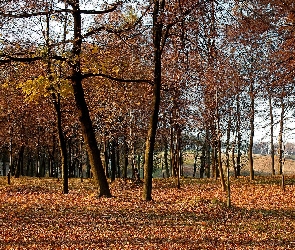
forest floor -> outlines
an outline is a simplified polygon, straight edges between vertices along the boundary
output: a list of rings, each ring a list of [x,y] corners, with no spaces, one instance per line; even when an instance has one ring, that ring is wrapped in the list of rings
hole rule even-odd
[[[7,186],[5,177],[0,177],[0,249],[186,249],[295,249],[295,176],[287,176],[285,191],[280,188],[280,176],[274,177],[256,177],[255,181],[250,182],[248,177],[241,177],[237,179],[231,179],[231,208],[226,207],[226,193],[221,191],[219,182],[211,179],[199,179],[185,178],[181,179],[181,189],[176,189],[174,179],[153,179],[153,201],[149,202],[142,201],[142,184],[137,184],[131,181],[116,180],[111,186],[112,198],[97,198],[96,189],[91,180],[70,179],[69,194],[62,194],[62,181],[46,178],[12,178],[12,184]]]

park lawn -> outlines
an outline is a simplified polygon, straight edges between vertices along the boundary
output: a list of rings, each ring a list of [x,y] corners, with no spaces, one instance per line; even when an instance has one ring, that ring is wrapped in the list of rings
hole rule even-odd
[[[70,193],[66,195],[62,194],[62,182],[55,179],[23,178],[17,179],[13,178],[10,187],[6,183],[6,177],[1,177],[0,182],[0,249],[295,249],[295,188],[292,181],[295,177],[289,178],[284,192],[280,187],[279,178],[265,177],[257,177],[256,181],[250,183],[247,177],[242,177],[237,180],[231,179],[231,188],[232,208],[226,208],[226,194],[221,192],[219,182],[211,179],[182,179],[182,189],[175,188],[174,179],[154,179],[153,186],[153,201],[147,202],[141,200],[142,186],[129,181],[118,180],[110,185],[113,198],[97,198],[97,192],[91,180],[70,179]]]

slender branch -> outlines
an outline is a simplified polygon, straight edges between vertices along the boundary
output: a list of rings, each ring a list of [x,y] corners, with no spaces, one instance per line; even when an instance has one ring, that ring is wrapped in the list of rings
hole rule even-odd
[[[80,13],[83,14],[100,14],[98,15],[110,13],[114,11],[118,8],[118,6],[122,4],[122,2],[120,2],[112,6],[108,9],[102,10],[80,10]]]
[[[63,13],[65,12],[69,13],[73,13],[73,10],[69,9],[57,9],[59,10],[40,11],[32,13],[23,13],[15,14],[11,11],[7,12],[9,13],[0,12],[0,16],[4,17],[17,18],[28,18],[36,16],[43,16],[51,14]],[[82,14],[106,14],[115,11],[118,7],[118,6],[122,4],[122,2],[118,2],[118,3],[112,6],[108,9],[102,10],[80,10],[79,12]]]
[[[2,65],[13,62],[21,62],[28,63],[40,60],[44,60],[44,57],[40,56],[32,57],[14,57],[7,55],[0,54],[0,58],[1,57],[6,59],[0,59],[0,65]],[[61,61],[67,61],[67,58],[61,57],[63,56],[54,55],[49,58]]]
[[[149,10],[151,6],[151,3],[146,9],[144,13],[131,25],[122,29],[107,28],[106,26],[103,26],[96,28],[93,29],[83,35],[83,38],[88,37],[97,33],[101,31],[105,31],[109,33],[117,34],[129,31],[135,28],[143,19],[143,18]],[[91,13],[86,13],[89,14]]]
[[[153,85],[153,82],[151,80],[143,79],[124,79],[111,76],[106,74],[100,73],[87,73],[82,75],[82,79],[85,79],[91,77],[101,77],[105,78],[119,82],[126,82],[143,83],[147,83]]]
[[[43,11],[31,13],[26,13],[14,14],[11,12],[6,13],[0,12],[0,16],[4,17],[17,18],[28,18],[38,16],[45,16],[50,14],[54,14],[67,12],[72,13],[73,11],[69,9],[61,9],[57,10]]]
[[[162,53],[164,48],[167,40],[169,36],[169,33],[170,29],[178,22],[172,22],[174,23],[169,23],[166,27],[164,36],[162,40],[161,48],[160,49],[162,55]]]

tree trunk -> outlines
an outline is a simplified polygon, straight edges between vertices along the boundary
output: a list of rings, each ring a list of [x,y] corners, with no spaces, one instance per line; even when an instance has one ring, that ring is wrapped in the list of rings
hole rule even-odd
[[[274,146],[274,139],[273,141],[274,135],[274,120],[272,104],[272,98],[269,92],[269,103],[270,111],[269,109],[270,115],[270,125],[271,123],[270,130],[270,143],[271,165],[272,175],[275,175],[275,160],[274,155],[275,157]]]
[[[175,161],[174,146],[174,133],[173,124],[171,120],[170,136],[170,165],[171,175],[174,177],[176,177],[175,165]]]
[[[72,54],[72,68],[73,72],[72,77],[72,84],[74,92],[75,102],[82,131],[82,134],[88,155],[90,164],[92,169],[93,176],[95,181],[99,187],[99,196],[111,197],[109,186],[104,170],[102,163],[99,149],[97,143],[92,123],[90,116],[88,107],[85,99],[84,90],[82,84],[82,77],[80,59],[82,43],[82,37],[81,30],[82,32],[81,14],[80,9],[79,0],[73,0],[71,4],[73,11],[74,30],[74,34]]]
[[[69,190],[68,189],[68,159],[66,142],[62,128],[62,117],[60,103],[60,98],[58,94],[57,97],[54,93],[52,96],[53,102],[55,108],[56,114],[56,118],[58,134],[59,142],[61,157],[62,168],[63,186],[63,192],[64,194],[68,194]]]
[[[116,175],[116,163],[117,165],[116,160],[116,143],[114,138],[111,143],[111,153],[110,151],[111,155],[111,182],[115,181]]]
[[[254,104],[254,89],[253,82],[251,82],[250,87],[250,102],[251,100],[250,109],[250,136],[248,154],[249,160],[249,164],[250,180],[254,180],[254,172],[253,153],[254,135],[254,115],[255,109]]]
[[[234,171],[234,177],[237,178],[237,171],[235,159],[235,146],[233,143],[232,148],[232,163]]]
[[[222,140],[218,139],[218,168],[220,177],[221,185],[223,191],[226,191],[226,187],[224,175],[222,164],[222,158],[221,145],[221,141]]]
[[[240,102],[240,96],[241,95],[237,94],[236,105],[237,119],[236,124],[237,142],[237,150],[236,167],[236,176],[240,176],[241,174],[241,145],[242,138],[241,131],[241,119]]]
[[[152,184],[153,162],[153,157],[157,127],[158,123],[158,117],[160,105],[160,101],[161,95],[160,96],[161,82],[161,70],[162,65],[161,58],[161,45],[164,46],[164,41],[162,41],[162,37],[163,27],[162,21],[159,17],[159,15],[164,9],[165,5],[165,1],[154,0],[153,19],[153,34],[154,56],[154,69],[153,86],[152,115],[149,122],[148,136],[147,136],[145,152],[144,178],[143,199],[147,201],[152,200]]]
[[[117,167],[116,174],[117,178],[121,178],[121,174],[120,163],[120,151],[117,143],[116,145],[116,161],[115,159],[116,165],[116,169]]]
[[[24,151],[25,147],[23,143],[20,148],[19,155],[18,159],[17,164],[15,175],[15,178],[19,178],[21,174],[22,172],[23,174],[23,159]]]
[[[231,125],[232,115],[231,113],[227,115],[230,117],[228,118],[227,131],[226,148],[226,160],[227,178],[227,207],[230,207],[231,205],[231,201],[230,178],[230,158],[229,154],[230,146],[230,141]]]
[[[181,160],[182,162],[181,155],[181,130],[178,125],[176,129],[176,150],[175,154],[177,161],[176,159],[177,173],[177,188],[180,189],[180,184],[181,168]]]
[[[213,142],[212,149],[211,159],[212,165],[211,163],[212,173],[212,177],[216,180],[217,180],[219,176],[219,172],[217,166],[217,155],[216,142]]]
[[[285,107],[283,96],[282,98],[281,96],[281,109],[280,122],[280,126],[278,140],[278,144],[279,164],[279,174],[282,175],[283,173],[283,156],[284,152],[283,139],[284,123]]]
[[[104,136],[104,166],[106,177],[107,178],[109,178],[109,170],[108,172],[109,165],[108,167],[109,161],[108,144],[109,144],[106,138],[106,136]]]
[[[124,155],[123,153],[124,157],[123,172],[123,179],[127,179],[127,175],[128,161],[128,146],[126,140],[126,138],[124,138],[124,147],[123,145]]]
[[[165,141],[164,150],[164,165],[166,174],[166,178],[169,178],[170,176],[169,170],[168,157],[168,145],[167,141]]]
[[[200,170],[199,176],[200,174],[200,178],[204,178],[204,174],[206,162],[206,147],[205,143],[207,142],[205,142],[202,148],[202,153],[200,159],[200,168],[199,172]]]

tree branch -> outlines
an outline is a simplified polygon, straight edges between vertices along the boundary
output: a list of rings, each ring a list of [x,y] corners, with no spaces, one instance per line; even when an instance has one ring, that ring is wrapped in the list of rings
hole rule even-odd
[[[28,63],[40,60],[44,61],[45,58],[41,56],[31,57],[13,57],[9,55],[1,54],[0,53],[0,57],[4,58],[5,59],[0,59],[0,65],[2,65],[13,62],[21,62]],[[63,56],[53,55],[55,56],[51,56],[50,59],[53,59],[61,61],[67,61],[67,58],[61,57]]]
[[[151,80],[143,79],[124,79],[111,76],[106,74],[100,73],[87,73],[82,75],[82,79],[85,79],[91,77],[101,77],[109,79],[114,81],[121,82],[126,82],[143,83],[147,83],[153,85],[153,82]]]
[[[28,18],[38,16],[45,16],[51,14],[51,15],[59,13],[63,13],[65,12],[72,13],[73,11],[69,9],[61,9],[57,10],[43,11],[31,13],[27,13],[13,14],[12,12],[6,13],[0,12],[0,16],[4,17],[17,18]]]
[[[143,14],[131,25],[127,27],[120,29],[108,28],[105,26],[103,26],[96,28],[93,29],[83,35],[83,38],[93,35],[101,31],[105,31],[109,33],[117,34],[129,31],[136,27],[143,19],[143,18],[146,14],[150,8],[151,6],[151,4],[150,4]],[[89,14],[91,13],[86,13]]]

